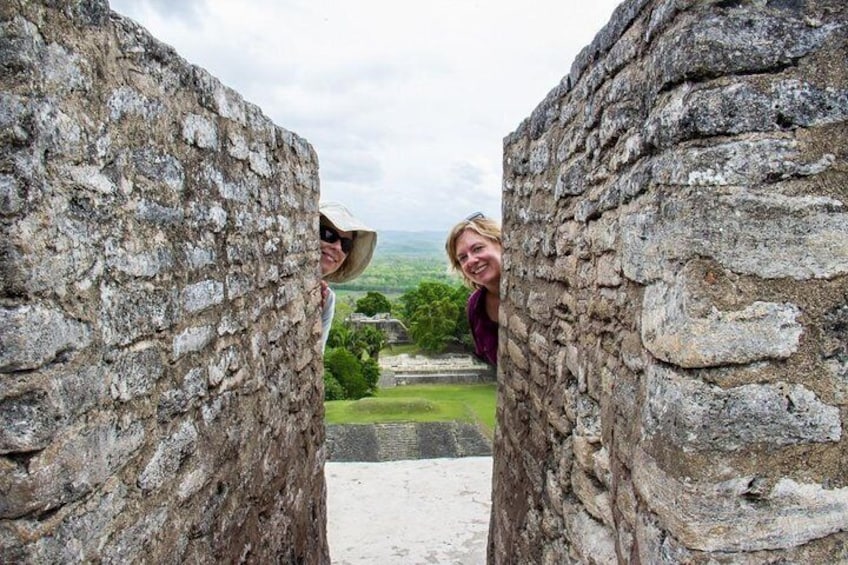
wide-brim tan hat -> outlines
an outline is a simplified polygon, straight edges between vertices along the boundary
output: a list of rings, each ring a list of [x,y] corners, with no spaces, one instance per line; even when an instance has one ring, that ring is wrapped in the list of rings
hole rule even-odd
[[[358,219],[343,205],[337,202],[322,202],[319,206],[319,212],[323,219],[339,231],[355,232],[354,244],[352,249],[339,269],[334,272],[323,277],[327,282],[340,283],[354,279],[363,272],[370,262],[377,242],[377,232]]]

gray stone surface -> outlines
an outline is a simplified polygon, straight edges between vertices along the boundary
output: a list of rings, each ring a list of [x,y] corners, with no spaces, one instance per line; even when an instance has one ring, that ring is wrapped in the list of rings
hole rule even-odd
[[[848,362],[844,312],[848,295],[847,139],[848,5],[840,0],[697,2],[627,0],[575,61],[570,72],[505,141],[503,192],[504,242],[500,339],[498,429],[494,443],[492,547],[489,563],[848,563],[845,500],[848,478],[844,461]]]
[[[374,462],[416,459],[454,458],[491,455],[491,442],[476,425],[459,422],[427,422],[423,423],[394,423],[372,424],[328,425],[326,433],[327,460],[341,462]]]
[[[260,110],[127,19],[111,12],[104,0],[78,2],[4,2],[0,8],[0,360],[0,563],[262,562],[325,563],[329,560],[325,531],[324,437],[318,319],[315,224],[319,197],[317,156],[306,141],[272,123]]]
[[[491,457],[467,457],[456,459],[425,459],[388,462],[328,462],[325,469],[328,494],[328,537],[333,565],[393,565],[430,563],[464,565],[480,565],[485,563],[491,502]]]

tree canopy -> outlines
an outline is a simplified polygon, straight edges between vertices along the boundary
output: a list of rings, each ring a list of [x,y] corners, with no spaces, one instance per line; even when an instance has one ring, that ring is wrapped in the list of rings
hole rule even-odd
[[[391,304],[386,296],[378,292],[368,291],[365,296],[356,301],[356,305],[355,312],[362,313],[369,317],[379,313],[391,313]]]
[[[447,344],[452,341],[467,344],[469,339],[465,307],[470,292],[468,288],[463,286],[454,286],[439,282],[423,281],[415,288],[400,297],[403,312],[402,316],[413,340],[423,351],[436,352],[444,350]]]

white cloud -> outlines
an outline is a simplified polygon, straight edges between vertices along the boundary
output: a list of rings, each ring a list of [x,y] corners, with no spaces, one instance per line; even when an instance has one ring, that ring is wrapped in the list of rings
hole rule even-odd
[[[532,0],[528,2],[461,0],[428,0],[422,3],[391,0],[111,0],[113,9],[139,21],[161,40],[175,47],[182,57],[201,66],[256,104],[276,123],[308,139],[319,155],[322,198],[345,202],[367,222],[379,229],[445,230],[476,209],[493,216],[500,216],[502,142],[569,71],[576,55],[609,20],[617,0]]]

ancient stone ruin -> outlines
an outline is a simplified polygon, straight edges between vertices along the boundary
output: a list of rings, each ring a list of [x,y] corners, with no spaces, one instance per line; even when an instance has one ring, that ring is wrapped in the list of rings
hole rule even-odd
[[[386,343],[391,345],[400,344],[411,343],[412,341],[409,336],[408,331],[403,322],[393,317],[387,313],[380,313],[370,316],[360,313],[354,312],[345,319],[345,323],[353,329],[359,329],[365,327],[373,327],[383,332],[386,337]]]
[[[848,556],[848,244],[848,4],[843,0],[628,0],[575,61],[570,73],[505,141],[503,201],[505,248],[500,344],[498,429],[495,441],[490,561],[497,563],[846,563]]]
[[[571,72],[504,143],[505,252],[490,563],[829,563],[848,562],[848,442],[844,435],[848,398],[848,7],[844,0],[627,0],[574,63]],[[324,445],[317,283],[317,159],[308,142],[270,122],[261,111],[97,0],[56,2],[21,0],[0,6],[0,562],[184,562],[327,563]]]
[[[0,10],[0,261],[0,563],[142,562],[157,563],[317,563],[329,561],[325,530],[324,435],[318,312],[317,157],[308,142],[270,122],[259,110],[130,21],[112,13],[104,0],[59,2],[4,2]]]

